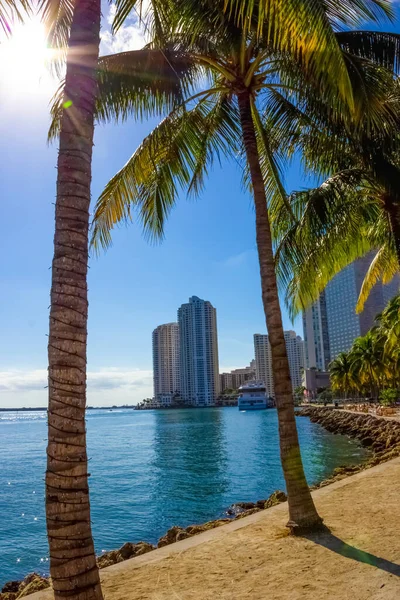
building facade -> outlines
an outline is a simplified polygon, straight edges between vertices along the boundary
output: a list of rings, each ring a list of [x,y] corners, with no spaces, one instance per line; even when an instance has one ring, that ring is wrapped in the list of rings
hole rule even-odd
[[[181,396],[185,403],[197,406],[206,406],[213,405],[219,394],[219,370],[216,310],[209,301],[205,301],[193,295],[187,303],[182,305],[178,311],[178,318],[180,338],[180,390]]]
[[[232,389],[236,390],[242,385],[246,382],[252,380],[256,378],[256,369],[255,360],[253,359],[248,367],[236,369],[228,373],[222,373],[219,375],[220,387],[220,391],[221,393],[228,389]]]
[[[307,368],[315,368],[322,371],[327,371],[330,362],[341,352],[347,352],[357,337],[365,335],[375,322],[376,315],[383,310],[389,300],[399,292],[400,277],[396,276],[389,284],[385,285],[379,282],[374,286],[366,302],[362,313],[357,314],[355,309],[364,278],[374,256],[374,252],[369,252],[363,257],[350,264],[333,278],[319,298],[310,308],[303,312],[303,326],[305,349],[305,363]]]
[[[333,278],[326,287],[326,306],[330,354],[331,361],[341,352],[345,352],[350,349],[356,337],[365,335],[374,324],[376,315],[383,310],[389,299],[399,292],[400,278],[396,275],[389,284],[384,285],[379,281],[373,288],[365,304],[363,312],[359,314],[355,313],[355,308],[364,278],[374,256],[374,252],[369,252],[363,257],[350,264]]]
[[[154,396],[155,400],[167,397],[179,392],[180,386],[180,350],[179,327],[178,323],[174,322],[158,326],[152,333],[153,359],[153,368]]]
[[[317,398],[319,391],[330,387],[330,380],[329,373],[324,371],[319,371],[315,369],[312,368],[303,370],[302,379],[302,384],[306,389],[306,395],[310,400]]]
[[[325,292],[322,292],[318,300],[302,314],[303,322],[304,348],[304,352],[305,368],[315,368],[321,371],[327,370],[330,360],[330,352],[327,315]]]
[[[254,334],[255,361],[256,363],[256,379],[265,383],[267,396],[274,397],[274,389],[271,348],[268,335],[264,334]],[[304,346],[302,338],[293,331],[289,330],[284,332],[286,346],[289,364],[293,392],[302,382],[302,371],[304,367]]]

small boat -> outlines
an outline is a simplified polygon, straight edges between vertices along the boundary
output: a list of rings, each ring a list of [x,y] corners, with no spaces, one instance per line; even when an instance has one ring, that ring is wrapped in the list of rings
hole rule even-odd
[[[266,388],[264,383],[260,381],[249,381],[239,387],[238,407],[240,411],[255,410],[260,410],[268,408],[272,408],[273,404],[272,400],[266,396]]]

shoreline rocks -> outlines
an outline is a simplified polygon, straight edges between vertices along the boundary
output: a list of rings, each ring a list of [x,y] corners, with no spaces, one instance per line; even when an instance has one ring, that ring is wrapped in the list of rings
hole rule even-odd
[[[0,594],[0,600],[17,600],[35,592],[40,591],[49,587],[50,587],[50,580],[36,573],[30,573],[21,581],[8,581],[2,588]]]
[[[362,413],[357,413],[326,407],[304,407],[296,412],[296,416],[307,417],[314,423],[318,423],[328,431],[335,434],[347,435],[352,438],[359,440],[362,445],[372,451],[372,456],[366,461],[357,465],[337,467],[331,477],[311,487],[310,489],[317,489],[366,469],[387,461],[400,455],[400,422]]]

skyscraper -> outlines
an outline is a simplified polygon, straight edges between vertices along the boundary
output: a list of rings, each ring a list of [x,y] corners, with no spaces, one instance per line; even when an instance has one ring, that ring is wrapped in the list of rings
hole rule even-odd
[[[374,325],[376,315],[383,310],[389,299],[399,292],[399,277],[395,276],[389,284],[384,285],[379,281],[373,288],[361,314],[356,314],[355,309],[363,280],[374,256],[374,252],[369,252],[363,257],[350,264],[333,278],[326,287],[326,307],[330,352],[330,358],[333,359],[341,352],[350,350],[355,338],[366,334],[369,329]]]
[[[268,335],[264,334],[254,334],[255,359],[256,363],[256,378],[265,383],[267,395],[274,397],[274,389],[271,348]],[[284,332],[286,346],[288,357],[292,386],[293,392],[301,383],[301,370],[304,366],[304,347],[303,340],[294,331],[290,330]]]
[[[179,330],[179,326],[177,322],[165,324],[159,326],[154,330],[152,335],[153,347],[153,368],[154,390],[154,396],[156,400],[162,395],[167,394],[172,394],[179,392],[180,380],[180,373]]]
[[[306,311],[303,311],[303,328],[304,342],[305,364],[305,368],[315,368],[322,371],[327,370],[330,360],[330,353],[325,292],[322,292],[317,301],[312,304]]]
[[[374,256],[374,252],[369,252],[363,257],[350,264],[333,278],[319,298],[310,308],[303,312],[303,328],[304,334],[306,367],[327,370],[330,361],[334,359],[340,352],[349,351],[356,337],[364,335],[374,324],[376,315],[383,310],[389,300],[399,292],[400,277],[396,275],[389,284],[385,285],[379,282],[374,286],[365,305],[362,313],[356,315],[355,308],[364,278]]]
[[[180,390],[183,400],[187,403],[197,406],[206,406],[214,404],[219,392],[219,371],[216,311],[209,301],[205,301],[193,295],[187,303],[182,305],[178,311],[178,319],[180,335]]]

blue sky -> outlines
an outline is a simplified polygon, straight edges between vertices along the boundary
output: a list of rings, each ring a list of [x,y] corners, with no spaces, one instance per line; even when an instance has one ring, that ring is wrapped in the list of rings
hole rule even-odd
[[[90,260],[89,283],[88,401],[90,405],[134,403],[152,394],[151,332],[156,326],[176,319],[177,308],[193,294],[210,300],[217,310],[220,370],[246,366],[253,357],[253,333],[265,331],[254,232],[254,215],[249,194],[243,190],[239,169],[235,163],[224,163],[221,168],[216,163],[200,200],[188,202],[183,196],[173,211],[166,228],[166,237],[162,244],[152,246],[144,239],[139,223],[114,231],[114,245],[107,253]],[[1,177],[0,296],[0,407],[46,405],[46,386],[48,310],[53,231],[57,148],[46,144],[49,90],[46,86],[33,94],[28,90],[12,89],[2,77],[0,84]],[[93,201],[97,197],[110,177],[121,167],[155,122],[142,124],[132,120],[122,126],[109,125],[96,128],[93,161]],[[143,43],[143,37],[133,18],[114,40],[109,33],[108,7],[104,8],[102,51],[106,53],[138,47]],[[305,185],[294,167],[286,176],[286,186],[289,191]],[[284,310],[284,328],[293,328],[302,335],[300,318],[293,326]]]

